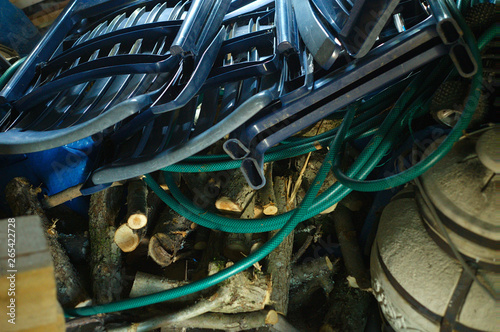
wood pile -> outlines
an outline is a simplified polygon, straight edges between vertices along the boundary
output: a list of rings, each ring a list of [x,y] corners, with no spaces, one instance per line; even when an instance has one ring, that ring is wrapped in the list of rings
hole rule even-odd
[[[251,254],[278,231],[258,234],[226,233],[201,227],[171,209],[139,178],[115,183],[106,189],[91,195],[87,220],[64,207],[63,203],[80,196],[78,186],[49,197],[40,197],[40,188],[33,188],[25,178],[14,178],[5,190],[13,215],[37,215],[47,238],[55,268],[54,272],[58,300],[64,308],[72,308],[78,305],[98,305],[155,293],[187,284],[213,274]],[[362,210],[365,203],[359,196],[350,195],[339,209],[336,204],[321,215],[304,222],[267,257],[250,268],[209,289],[171,301],[121,313],[117,313],[67,320],[66,330],[96,329],[138,331],[160,328],[166,331],[184,328],[195,330],[202,327],[223,330],[237,331],[268,326],[277,331],[293,331],[304,328],[296,320],[296,313],[309,310],[306,304],[318,296],[318,290],[326,299],[336,289],[333,279],[341,267],[333,251],[322,244],[337,233],[342,245],[358,256],[360,251],[352,241],[354,229],[352,215]],[[214,173],[188,173],[175,175],[174,179],[181,192],[204,210],[231,218],[252,219],[278,215],[296,208],[305,194],[321,164],[326,149],[319,148],[317,152],[288,160],[265,164],[266,187],[256,191],[249,187],[239,170]],[[355,281],[351,286],[367,288],[367,271],[358,257],[350,257],[346,276]],[[170,190],[163,182],[163,173],[151,174],[164,190]],[[327,179],[328,185],[334,184],[335,180],[330,173]]]

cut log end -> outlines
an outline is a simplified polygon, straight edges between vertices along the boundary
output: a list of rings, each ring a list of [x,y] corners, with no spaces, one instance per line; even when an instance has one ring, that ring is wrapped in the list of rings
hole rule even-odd
[[[116,231],[114,237],[114,241],[123,252],[130,252],[136,249],[140,243],[140,239],[139,235],[130,228],[128,224],[122,224]]]
[[[269,216],[272,215],[276,215],[278,212],[278,207],[273,203],[269,203],[269,204],[263,207],[263,212],[264,214]]]
[[[132,229],[140,229],[146,226],[147,224],[147,216],[141,213],[135,213],[130,215],[127,221],[128,226]]]
[[[279,316],[277,312],[274,310],[270,310],[266,316],[265,320],[265,324],[272,325],[273,325],[277,324],[279,320]]]
[[[319,214],[323,215],[329,214],[336,210],[338,203],[335,203],[335,204],[326,209]]]
[[[242,210],[238,204],[233,200],[228,197],[222,196],[223,197],[219,197],[215,203],[216,208],[220,211],[231,212],[241,213],[243,211]]]
[[[175,255],[168,250],[164,248],[161,242],[156,235],[150,239],[148,251],[149,256],[160,266],[165,267],[173,263],[174,261]]]

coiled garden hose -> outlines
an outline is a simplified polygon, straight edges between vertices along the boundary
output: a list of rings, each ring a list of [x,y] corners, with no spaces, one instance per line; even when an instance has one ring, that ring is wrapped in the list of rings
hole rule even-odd
[[[239,261],[232,266],[225,269],[215,274],[198,281],[179,287],[154,294],[120,301],[108,304],[89,307],[78,308],[66,310],[66,314],[72,316],[86,316],[125,310],[141,307],[185,296],[213,286],[250,267],[256,262],[264,258],[278,246],[295,228],[306,213],[316,196],[332,166],[333,159],[340,152],[333,148],[335,140],[331,143],[331,149],[327,154],[324,162],[317,174],[313,183],[303,200],[291,217],[279,231],[268,241],[251,255]],[[350,122],[354,116],[354,111],[349,111],[346,115],[345,119],[338,132],[343,133],[346,127],[350,126]],[[146,183],[151,184],[152,178],[147,175]]]
[[[98,306],[78,308],[66,310],[67,315],[74,316],[87,316],[137,308],[185,296],[213,286],[250,267],[256,262],[262,259],[277,247],[293,230],[301,221],[308,219],[321,212],[327,207],[336,203],[348,194],[352,189],[339,182],[336,183],[318,196],[316,196],[334,162],[337,161],[343,143],[356,138],[366,133],[355,131],[359,126],[350,129],[356,111],[355,107],[349,107],[341,125],[330,137],[330,149],[325,158],[324,162],[310,188],[299,207],[294,210],[280,215],[262,219],[241,220],[221,217],[201,210],[185,197],[176,186],[170,174],[166,172],[165,180],[171,192],[172,196],[163,191],[150,175],[146,175],[145,181],[172,209],[196,222],[211,228],[223,230],[230,232],[240,232],[249,233],[275,229],[280,229],[277,234],[252,254],[226,269],[204,279],[180,287],[149,295]],[[376,138],[379,143],[377,149],[371,154],[367,152],[364,159],[358,157],[346,173],[346,177],[351,178],[359,183],[367,177],[389,149],[394,145],[400,133],[413,118],[426,114],[428,103],[424,103],[424,96],[419,96],[396,119],[388,133],[383,134],[388,125],[383,124],[377,131],[384,139]],[[478,73],[473,78],[471,91],[466,108],[459,122],[445,142],[449,145],[459,138],[462,130],[466,127],[477,103],[481,79],[482,69],[479,65]],[[466,33],[466,40],[473,52],[474,56],[480,66],[480,59],[473,38],[461,19],[459,14],[451,1],[447,0],[448,4],[453,9],[453,14]],[[391,180],[391,184],[398,183],[403,180],[409,181],[413,175],[417,174],[431,164],[438,157],[429,158],[424,166],[420,166],[407,173],[397,175],[395,180]],[[307,144],[294,146],[298,150],[307,150]],[[448,146],[443,144],[440,148],[441,154],[445,154]],[[390,112],[399,112],[394,107]],[[183,171],[174,169],[166,168],[173,171]]]
[[[170,174],[167,173],[165,177],[166,183],[170,190],[173,198],[164,192],[158,192],[159,197],[176,212],[193,221],[203,226],[210,228],[228,232],[239,233],[255,233],[268,231],[281,228],[293,212],[293,211],[277,216],[255,219],[246,219],[243,224],[240,219],[226,218],[199,208],[183,195],[177,187]],[[424,100],[428,98],[429,94],[418,97],[409,107],[409,111],[398,117],[396,116],[401,112],[399,107],[394,107],[388,117],[390,119],[395,119],[387,126],[387,120],[381,137],[385,139],[378,143],[382,145],[382,149],[373,149],[370,154],[363,158],[358,158],[349,170],[349,174],[354,175],[358,175],[360,171],[364,171],[368,169],[372,170],[394,144],[394,140],[405,127],[411,119],[407,114],[414,113],[416,109],[421,109],[424,104]],[[310,211],[304,216],[304,220],[308,219],[323,211],[343,198],[350,190],[336,184],[319,196],[311,207]],[[414,80],[413,86],[419,86],[422,82],[422,77],[426,77],[427,72],[425,72]],[[357,133],[351,132],[346,135],[348,140],[354,139]],[[410,97],[400,99],[398,106],[402,106]],[[153,190],[157,191],[160,187],[155,183],[149,184]],[[365,178],[370,172],[363,172]],[[389,132],[391,134],[388,139],[385,138]],[[417,117],[423,114],[417,113]],[[343,136],[339,134],[337,138]],[[369,162],[369,166],[365,165]]]
[[[19,67],[23,64],[27,57],[23,57],[15,62],[13,65],[8,68],[0,78],[0,91],[4,87],[15,73]]]
[[[454,3],[450,0],[447,0],[448,5],[464,32],[464,37],[471,50],[474,57],[478,65],[478,70],[472,79],[469,97],[467,99],[463,113],[456,125],[439,147],[426,158],[415,165],[398,174],[382,179],[367,181],[360,181],[345,175],[341,170],[338,161],[333,169],[333,172],[337,180],[344,185],[354,190],[367,192],[380,191],[385,190],[399,186],[412,180],[421,175],[428,170],[446,155],[450,151],[454,144],[462,135],[463,130],[467,128],[477,107],[481,93],[482,81],[482,64],[480,54],[471,31],[465,23]]]
[[[500,24],[496,23],[491,27],[483,34],[482,34],[477,43],[479,50],[483,50],[493,39],[499,36],[500,36]]]

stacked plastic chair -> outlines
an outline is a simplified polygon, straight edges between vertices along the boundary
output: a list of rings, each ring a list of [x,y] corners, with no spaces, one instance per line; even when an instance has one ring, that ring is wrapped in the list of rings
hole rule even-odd
[[[338,0],[265,0],[121,1],[112,0],[95,5],[91,2],[72,1],[0,94],[0,154],[16,154],[47,150],[93,136],[100,153],[92,166],[86,186],[88,194],[113,182],[145,174],[179,162],[201,151],[226,136],[231,135],[223,147],[232,159],[243,159],[241,169],[252,188],[261,188],[265,183],[263,172],[264,155],[268,149],[327,116],[341,114],[346,105],[374,94],[409,76],[427,63],[449,54],[464,77],[474,75],[476,65],[461,38],[462,32],[441,2]]]

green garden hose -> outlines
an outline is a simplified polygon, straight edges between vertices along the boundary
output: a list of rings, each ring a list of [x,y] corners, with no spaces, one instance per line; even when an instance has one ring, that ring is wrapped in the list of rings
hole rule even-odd
[[[247,219],[243,222],[239,219],[228,218],[211,213],[196,206],[180,192],[169,173],[165,175],[166,185],[170,188],[173,198],[164,192],[158,192],[159,197],[176,212],[193,221],[203,226],[223,231],[237,233],[255,233],[268,231],[281,228],[293,211],[277,216],[258,219]],[[340,200],[340,197],[344,197],[349,191],[334,185],[318,197],[306,215],[304,221],[323,211]],[[375,164],[370,163],[369,169],[373,169],[391,147],[387,145],[387,140],[383,140],[384,148],[378,151],[375,157],[358,158],[349,171],[351,175],[356,175],[362,170],[367,168],[365,163],[375,161]],[[405,114],[400,116],[393,127],[386,127],[383,137],[389,132],[393,133],[392,138],[400,133],[405,127],[410,118]],[[422,96],[412,103],[410,111],[417,108],[421,108],[423,104]],[[160,187],[155,183],[150,187],[157,192]],[[394,114],[400,112],[395,107],[392,112]],[[347,134],[348,138],[350,139],[355,135]],[[416,84],[421,83],[420,80],[416,80]],[[364,172],[365,176],[370,172]],[[391,141],[392,146],[395,143]]]
[[[170,207],[191,220],[200,224],[205,223],[206,227],[233,232],[251,233],[274,229],[280,229],[278,233],[255,252],[232,266],[206,278],[187,285],[158,293],[99,306],[78,308],[66,310],[67,314],[71,316],[85,316],[112,312],[141,307],[185,296],[213,286],[250,267],[256,262],[262,259],[278,246],[287,235],[301,222],[321,212],[327,207],[339,201],[349,193],[352,189],[338,182],[317,196],[318,192],[334,162],[338,157],[343,143],[367,133],[357,132],[362,124],[350,129],[352,123],[355,123],[354,115],[357,110],[353,107],[349,107],[341,125],[337,130],[322,138],[330,140],[330,149],[310,189],[297,209],[277,216],[261,219],[240,220],[222,217],[200,209],[187,199],[176,186],[170,174],[166,173],[165,180],[171,191],[172,196],[163,191],[149,174],[145,178],[146,182]],[[391,128],[385,121],[377,131],[383,138],[377,138],[378,146],[373,153],[366,153],[364,158],[358,158],[346,173],[346,177],[353,177],[355,181],[364,180],[383,157],[387,150],[391,148],[397,140],[400,132],[404,129],[411,119],[408,114],[418,117],[425,114],[427,105],[424,101],[424,96],[419,96],[406,108],[406,112],[402,112],[394,107],[391,112],[394,112],[389,121],[393,121]],[[467,106],[460,121],[448,138],[459,139],[451,135],[469,121],[474,108],[481,79],[481,67],[473,79],[472,87]],[[291,151],[299,152],[308,150],[311,142],[307,141],[278,152],[292,153]],[[470,36],[466,32],[466,39],[479,63],[478,53]],[[363,129],[375,129],[374,123],[362,126]],[[213,168],[213,172],[221,166],[219,162]],[[462,19],[459,23],[467,31]],[[406,178],[413,174],[405,173]],[[446,146],[439,148],[445,151]],[[179,171],[175,169],[167,168],[168,170]],[[412,99],[408,98],[404,105]],[[454,10],[454,15],[459,16]]]
[[[125,310],[149,305],[185,296],[213,286],[240,272],[250,267],[256,262],[264,258],[278,246],[296,227],[312,203],[331,168],[333,159],[338,153],[333,147],[334,140],[323,164],[318,172],[312,185],[302,202],[288,221],[273,237],[251,255],[239,261],[232,266],[225,269],[215,274],[194,282],[187,285],[168,290],[158,293],[98,306],[78,308],[66,310],[66,314],[72,316],[86,316]],[[354,115],[354,111],[349,111],[339,131],[343,133],[345,127],[348,127]],[[147,176],[146,180],[147,184],[152,178]]]
[[[479,50],[483,50],[492,40],[500,35],[500,24],[496,23],[498,24],[495,24],[486,31],[478,40],[478,46]]]
[[[0,91],[4,87],[15,73],[19,67],[23,64],[27,57],[23,57],[17,61],[5,71],[5,72],[0,78]]]
[[[354,115],[354,108],[348,113],[339,130],[339,135],[331,142],[330,149],[316,178],[301,205],[292,212],[269,218],[265,221],[273,220],[276,224],[281,222],[283,226],[277,234],[251,255],[238,262],[234,265],[216,274],[184,286],[154,294],[103,305],[65,310],[68,316],[86,316],[131,309],[145,306],[173,299],[197,292],[212,286],[244,270],[263,258],[278,246],[281,242],[300,222],[317,214],[324,210],[321,205],[326,202],[333,203],[338,202],[350,192],[350,188],[345,188],[340,184],[336,184],[317,197],[316,196],[332,164],[334,158],[338,153],[339,139],[348,135],[344,135]],[[163,200],[167,195],[148,174],[144,180]],[[363,180],[372,170],[355,163],[352,165],[359,169],[358,176]],[[170,182],[172,178],[167,173],[166,182],[171,185],[172,194],[180,194],[175,189],[175,184]],[[250,220],[240,221],[235,226],[241,228]],[[175,205],[175,200],[166,201],[170,204]],[[357,170],[352,168],[348,174]],[[183,213],[189,210],[185,207]],[[236,221],[229,218],[223,218],[232,221]],[[206,216],[211,214],[204,211]]]
[[[451,0],[446,0],[455,17],[464,32],[464,37],[471,50],[474,57],[478,65],[478,69],[471,82],[471,90],[461,117],[456,125],[439,147],[434,151],[425,159],[401,173],[382,179],[367,181],[361,181],[351,178],[343,173],[337,165],[333,169],[333,173],[339,182],[353,190],[366,192],[381,191],[396,187],[408,182],[423,174],[441,159],[450,151],[454,144],[462,135],[463,130],[467,128],[478,104],[481,93],[482,81],[482,63],[480,55],[472,33],[462,18],[454,4]]]
[[[295,142],[283,145],[272,149],[264,157],[264,162],[270,162],[294,157],[317,150],[317,142],[321,145],[328,145],[335,135],[339,128],[335,128],[327,132],[311,137],[301,139]],[[219,156],[200,156],[200,158],[194,160],[205,160],[216,159],[209,162],[197,163],[179,163],[164,168],[161,170],[172,172],[190,173],[207,172],[213,172],[240,168],[242,160],[232,160],[226,155],[224,159]],[[361,138],[370,135],[373,128],[382,122],[384,115],[380,113],[388,108],[393,102],[387,102],[382,103],[370,110],[364,112],[352,122],[358,124],[353,130],[353,134],[357,135]]]

